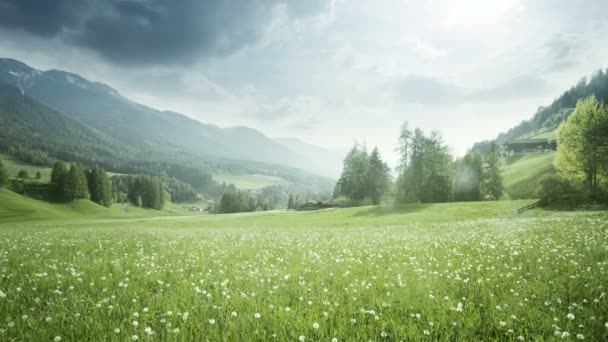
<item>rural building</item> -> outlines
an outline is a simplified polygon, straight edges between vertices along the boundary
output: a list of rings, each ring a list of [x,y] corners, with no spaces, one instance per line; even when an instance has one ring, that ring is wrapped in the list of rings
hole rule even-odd
[[[520,139],[509,141],[504,144],[504,149],[510,154],[521,153],[536,152],[550,150],[556,150],[557,144],[555,139],[550,140],[545,138],[532,138],[528,139]]]

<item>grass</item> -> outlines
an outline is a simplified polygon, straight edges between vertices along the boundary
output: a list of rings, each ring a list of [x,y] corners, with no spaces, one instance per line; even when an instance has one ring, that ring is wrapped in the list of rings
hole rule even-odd
[[[285,184],[289,182],[282,178],[273,176],[257,174],[239,174],[219,173],[213,175],[213,179],[217,182],[221,183],[234,184],[237,188],[245,190],[251,190],[260,189],[272,185]]]
[[[536,197],[536,190],[538,181],[544,175],[555,171],[552,163],[556,152],[540,152],[538,153],[531,153],[510,157],[504,161],[501,169],[505,191],[511,199],[531,199]]]
[[[547,129],[545,128],[534,131],[528,134],[523,135],[517,139],[538,139],[543,138],[552,140],[553,139],[557,139],[557,127],[553,127],[555,128],[551,128]]]
[[[459,341],[488,340],[547,340],[564,337],[603,340],[608,339],[608,309],[606,283],[608,276],[608,214],[604,212],[564,212],[533,210],[517,216],[515,209],[531,201],[508,201],[352,208],[304,212],[275,212],[222,215],[192,215],[177,211],[157,212],[139,209],[124,214],[118,206],[108,209],[80,201],[70,205],[39,202],[2,190],[0,198],[0,340],[124,341],[132,339],[174,341],[205,340],[350,341],[444,340]]]
[[[42,166],[37,166],[26,164],[15,159],[12,156],[4,154],[0,154],[0,158],[4,164],[7,170],[8,174],[10,178],[16,178],[17,174],[20,170],[26,170],[33,179],[36,175],[36,172],[40,172],[41,176],[40,182],[50,182],[51,168]]]

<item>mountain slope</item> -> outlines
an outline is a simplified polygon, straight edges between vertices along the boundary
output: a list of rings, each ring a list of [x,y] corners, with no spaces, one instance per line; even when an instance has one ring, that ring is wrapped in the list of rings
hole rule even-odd
[[[338,178],[342,170],[342,161],[347,153],[347,149],[326,149],[315,145],[309,144],[298,139],[292,138],[280,138],[274,140],[293,151],[309,163],[317,163],[318,173],[334,178]]]
[[[117,142],[167,156],[178,154],[184,154],[202,157],[217,157],[238,160],[246,160],[285,165],[317,173],[317,165],[325,163],[316,160],[312,164],[308,157],[305,158],[284,145],[265,136],[256,130],[244,127],[223,128],[202,123],[175,112],[157,110],[131,101],[121,96],[117,91],[106,85],[89,81],[75,74],[56,70],[40,71],[12,59],[0,59],[0,81],[13,86],[25,94],[71,117],[82,124],[99,131]]]

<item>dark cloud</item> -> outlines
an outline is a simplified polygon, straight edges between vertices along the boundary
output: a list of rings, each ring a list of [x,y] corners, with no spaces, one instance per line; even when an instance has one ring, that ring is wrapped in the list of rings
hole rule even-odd
[[[35,0],[0,0],[0,26],[11,29],[18,29],[41,37],[59,37],[69,43],[85,47],[97,52],[111,62],[130,65],[188,63],[200,58],[227,55],[256,42],[262,37],[267,26],[279,5],[286,5],[287,13],[292,17],[313,15],[327,9],[327,0],[304,1],[260,0],[110,0],[104,1],[66,0],[39,1]]]

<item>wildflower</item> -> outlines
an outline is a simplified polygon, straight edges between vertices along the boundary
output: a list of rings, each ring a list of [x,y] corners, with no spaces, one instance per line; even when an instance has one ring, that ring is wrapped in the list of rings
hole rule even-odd
[[[423,334],[425,335],[429,335],[430,333],[430,331],[428,330],[423,330]]]
[[[216,323],[215,319],[209,319],[208,321],[210,325],[214,325]]]
[[[28,319],[28,315],[24,315],[20,318],[22,318],[22,320],[27,320]]]
[[[521,335],[520,335],[516,338],[520,341],[524,341],[526,339]]]
[[[59,336],[55,336],[53,340],[54,342],[58,342],[61,341],[61,337]]]
[[[147,312],[150,310],[146,307],[144,307],[143,310],[143,312]]]
[[[334,337],[335,338],[332,338],[331,342],[338,342],[338,338]]]
[[[6,296],[6,294],[2,291],[0,289],[0,298],[5,298]]]
[[[569,337],[569,333],[565,331],[564,331],[561,336],[562,338],[563,339]]]
[[[174,334],[178,334],[179,332],[179,328],[174,328],[173,331]]]
[[[135,327],[137,327],[139,324],[139,322],[137,321],[132,321],[132,325]]]
[[[318,329],[319,328],[319,324],[316,322],[314,322],[313,325],[313,329]]]
[[[262,316],[258,313],[255,313],[254,315],[255,319],[260,319],[261,317]]]
[[[133,335],[131,338],[132,341],[136,341],[140,338],[136,335]]]
[[[300,342],[304,342],[306,340],[305,336],[301,335],[300,337],[299,335],[299,340]]]
[[[10,328],[14,327],[15,323],[13,322],[9,322],[8,325],[9,329]]]
[[[45,318],[46,323],[47,322],[51,322],[52,321],[52,317],[48,316]]]
[[[501,327],[505,327],[506,326],[506,322],[504,321],[500,321],[499,323]]]
[[[579,334],[576,335],[576,338],[580,340],[584,340],[585,339],[584,335],[579,333]]]
[[[237,317],[237,312],[233,311],[232,313],[231,311],[231,317]]]
[[[291,311],[290,307],[285,307],[284,311],[285,309],[285,312],[290,312]]]
[[[146,327],[144,330],[144,332],[148,335],[152,335],[154,333],[151,328],[152,327]]]
[[[575,316],[571,313],[570,312],[567,316],[568,319],[570,320],[574,320]]]
[[[118,334],[119,332],[120,334],[120,329],[119,328],[115,328],[114,331],[114,333]]]

